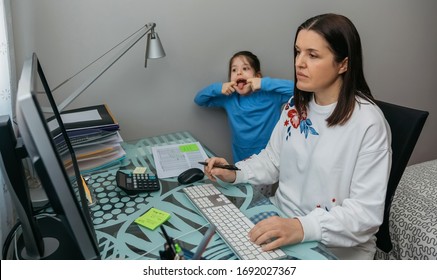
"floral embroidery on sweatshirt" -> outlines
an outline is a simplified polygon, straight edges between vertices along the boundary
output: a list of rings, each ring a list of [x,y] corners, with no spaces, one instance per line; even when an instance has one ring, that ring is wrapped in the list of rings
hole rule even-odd
[[[287,103],[284,109],[287,113],[287,117],[288,117],[284,123],[284,126],[287,127],[286,140],[288,140],[291,135],[291,131],[292,127],[295,129],[300,128],[300,133],[305,135],[305,138],[307,138],[309,134],[315,135],[319,135],[317,131],[313,128],[311,120],[307,117],[307,113],[305,109],[300,116],[294,105],[294,99],[291,99],[289,103]]]

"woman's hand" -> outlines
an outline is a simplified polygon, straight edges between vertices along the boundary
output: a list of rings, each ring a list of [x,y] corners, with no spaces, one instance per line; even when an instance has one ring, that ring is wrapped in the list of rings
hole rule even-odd
[[[300,243],[303,240],[304,234],[302,226],[299,220],[295,218],[285,218],[274,216],[261,221],[252,228],[248,234],[251,241],[257,245],[261,245],[264,251],[272,250],[285,245]]]
[[[223,158],[213,157],[206,160],[206,162],[209,164],[204,168],[204,172],[211,181],[216,181],[217,179],[218,178],[224,182],[226,182],[231,183],[235,181],[236,177],[236,171],[232,170],[229,170],[221,168],[214,167],[214,164],[219,164],[226,165],[229,163]]]

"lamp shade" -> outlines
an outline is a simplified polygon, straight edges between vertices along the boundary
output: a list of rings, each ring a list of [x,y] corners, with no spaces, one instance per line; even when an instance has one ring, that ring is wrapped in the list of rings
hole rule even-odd
[[[147,67],[147,59],[149,58],[151,59],[164,57],[166,55],[158,35],[156,32],[153,32],[148,34],[146,48],[145,67]]]

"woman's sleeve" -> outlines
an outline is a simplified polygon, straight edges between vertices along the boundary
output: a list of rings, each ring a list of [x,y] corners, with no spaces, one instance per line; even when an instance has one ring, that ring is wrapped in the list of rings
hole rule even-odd
[[[194,101],[197,105],[205,107],[223,107],[223,104],[227,96],[221,93],[222,87],[222,83],[214,83],[204,88],[198,92],[194,99]]]

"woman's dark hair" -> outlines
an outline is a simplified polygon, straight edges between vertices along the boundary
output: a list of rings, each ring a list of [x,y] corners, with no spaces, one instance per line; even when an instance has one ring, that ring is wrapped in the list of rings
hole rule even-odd
[[[301,30],[311,30],[317,33],[326,40],[334,56],[335,61],[339,63],[348,57],[347,71],[343,73],[343,81],[336,107],[333,112],[327,119],[328,126],[341,125],[346,123],[352,115],[357,95],[373,103],[374,100],[363,73],[362,47],[359,34],[352,22],[344,16],[335,14],[323,14],[310,18],[298,27],[294,43],[296,43],[297,36]],[[299,114],[307,107],[311,97],[310,93],[298,89],[295,82],[294,93],[294,101]],[[296,60],[296,49],[294,49],[294,56]],[[296,73],[293,80],[297,80]]]
[[[228,78],[230,81],[232,66],[233,60],[237,57],[242,56],[246,58],[249,64],[255,71],[255,73],[261,73],[261,69],[260,62],[257,56],[252,53],[253,52],[247,51],[239,51],[232,56],[229,61]]]

